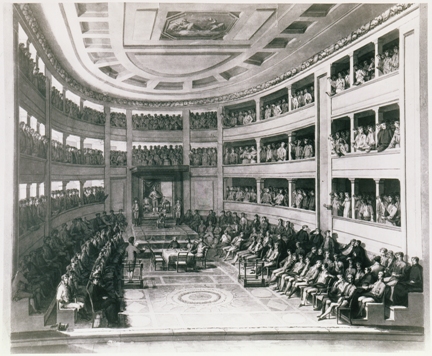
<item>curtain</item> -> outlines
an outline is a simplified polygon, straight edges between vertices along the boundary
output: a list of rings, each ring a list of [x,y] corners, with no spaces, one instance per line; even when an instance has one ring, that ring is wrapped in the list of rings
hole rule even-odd
[[[150,193],[153,189],[154,188],[159,195],[162,196],[161,187],[161,181],[159,180],[143,180],[143,198],[148,197]]]

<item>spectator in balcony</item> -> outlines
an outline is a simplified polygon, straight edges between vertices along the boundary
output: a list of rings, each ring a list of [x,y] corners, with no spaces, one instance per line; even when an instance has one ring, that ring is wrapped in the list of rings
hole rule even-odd
[[[313,142],[309,139],[305,138],[304,140],[303,157],[305,159],[314,157],[314,149],[312,143]]]
[[[388,195],[387,197],[387,201],[388,203],[386,209],[386,213],[384,217],[384,219],[388,225],[396,226],[400,226],[400,215],[398,215],[398,209],[394,203],[394,199],[392,195]]]
[[[364,83],[365,82],[366,74],[365,70],[357,65],[354,65],[355,80],[354,85],[360,85]]]
[[[295,110],[299,108],[299,93],[298,91],[292,94],[294,95],[291,96],[292,110]]]
[[[280,161],[286,161],[287,157],[287,151],[285,147],[285,142],[281,142],[280,146],[277,150],[277,160]]]
[[[391,58],[390,64],[392,72],[393,71],[395,71],[399,69],[399,55],[398,46],[395,46],[393,49],[393,54]]]
[[[123,113],[110,112],[110,123],[112,127],[125,128],[126,128],[126,115]]]
[[[299,107],[303,107],[305,104],[305,100],[303,90],[299,90],[297,95],[298,105]]]
[[[345,85],[345,89],[349,89],[350,88],[351,80],[350,71],[349,69],[345,71],[345,77],[344,75]]]
[[[345,197],[342,203],[343,209],[343,217],[347,218],[351,218],[352,215],[351,210],[351,198],[348,192],[345,192]]]
[[[298,159],[302,159],[304,153],[302,144],[301,146],[302,141],[298,139],[299,140],[295,140],[294,153],[294,157],[292,158],[296,160]]]
[[[388,147],[389,148],[400,148],[400,128],[399,121],[395,121],[394,124],[394,130],[392,139]]]
[[[382,122],[380,126],[377,135],[377,152],[381,152],[388,148],[393,138],[393,132],[389,126],[387,122]]]
[[[308,91],[307,89],[304,89],[304,99],[305,105],[307,105],[313,102],[313,100],[312,96]]]
[[[354,145],[353,143],[354,152],[358,151],[361,152],[369,153],[371,149],[371,146],[369,146],[366,134],[364,132],[364,128],[360,125],[355,132],[354,139]]]
[[[371,221],[373,222],[374,220],[374,211],[371,200],[369,199],[362,199],[361,202],[361,206],[359,212],[359,216],[360,220]]]
[[[382,67],[383,68],[382,70],[384,75],[390,73],[392,70],[392,57],[390,56],[390,52],[389,50],[385,50],[384,53],[384,57],[382,61],[383,62]]]

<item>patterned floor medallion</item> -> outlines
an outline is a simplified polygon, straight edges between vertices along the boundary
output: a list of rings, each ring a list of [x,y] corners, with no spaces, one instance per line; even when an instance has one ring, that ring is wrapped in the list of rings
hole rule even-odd
[[[191,289],[186,289],[176,290],[168,295],[168,300],[178,305],[183,305],[181,306],[189,305],[200,306],[209,305],[213,306],[216,305],[229,304],[233,299],[233,295],[228,291],[215,288],[195,288]]]

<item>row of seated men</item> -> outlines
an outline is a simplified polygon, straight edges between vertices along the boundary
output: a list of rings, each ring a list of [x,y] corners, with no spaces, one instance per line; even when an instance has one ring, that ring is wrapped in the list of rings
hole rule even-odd
[[[203,129],[217,129],[217,113],[215,112],[208,112],[196,113],[190,112],[190,129],[192,130]]]
[[[110,165],[113,166],[126,166],[127,164],[127,152],[118,150],[111,150],[110,153]]]
[[[400,197],[399,193],[382,194],[375,197],[375,194],[369,193],[362,193],[354,196],[355,201],[354,206],[354,219],[376,222],[393,226],[400,226],[401,222],[401,214]],[[331,209],[334,216],[342,216],[348,218],[352,218],[352,200],[349,192],[331,192],[331,205],[324,205]]]
[[[136,146],[133,146],[132,155],[132,164],[135,165],[163,166],[176,165],[183,165],[183,149],[181,145],[176,145],[174,148],[172,144],[168,147],[167,145],[161,147],[160,145],[156,146],[151,146],[148,148],[144,145],[142,149],[140,144],[137,149]]]
[[[267,204],[275,206],[289,206],[289,197],[287,188],[279,188],[270,186],[266,188],[261,188],[261,204]],[[292,202],[291,207],[296,208],[315,211],[315,197],[314,190],[309,189],[297,188],[292,192]],[[257,195],[254,187],[227,187],[227,190],[225,199],[229,201],[249,202],[253,203],[257,203]]]
[[[110,123],[112,127],[125,128],[126,128],[127,125],[126,120],[126,114],[122,113],[112,112],[110,114]]]
[[[38,229],[45,221],[46,217],[46,197],[42,195],[43,196],[37,197],[31,197],[24,199],[19,200],[19,236],[29,231],[33,231]]]
[[[217,249],[217,255],[227,260],[232,259],[232,263],[260,259],[258,270],[250,272],[258,275],[269,269],[273,270],[272,274],[268,273],[268,282],[276,289],[290,298],[300,291],[300,306],[306,306],[312,294],[328,292],[322,304],[322,312],[318,316],[320,321],[330,314],[334,308],[343,305],[350,305],[354,316],[363,317],[365,304],[372,302],[380,302],[386,297],[386,304],[407,305],[408,292],[421,292],[423,283],[422,269],[416,256],[411,259],[412,265],[406,263],[402,252],[394,253],[384,248],[380,249],[380,255],[369,260],[360,240],[353,240],[347,245],[339,245],[328,230],[323,234],[318,228],[309,234],[307,225],[295,233],[291,223],[279,220],[277,226],[271,226],[266,218],[255,215],[253,222],[248,220],[244,213],[222,214],[219,218],[211,211],[206,219],[201,219],[198,231],[201,239],[210,246]]]
[[[64,145],[56,140],[51,140],[51,157],[52,161],[65,163],[87,165],[104,165],[104,159],[103,152],[97,149],[85,148],[80,149],[73,147],[69,145]]]
[[[72,221],[69,227],[65,223],[57,229],[53,229],[50,235],[43,238],[43,245],[20,258],[18,270],[12,282],[12,299],[17,300],[24,298],[30,298],[30,302],[33,312],[39,312],[54,293],[62,275],[67,271],[71,276],[74,272],[75,283],[86,276],[82,273],[89,272],[97,256],[97,248],[102,246],[107,239],[125,228],[127,220],[121,212],[116,215],[111,211],[111,219],[105,223],[99,216],[89,222],[86,218],[77,218]]]
[[[353,152],[361,152],[368,153],[372,150],[376,150],[377,152],[381,152],[387,149],[396,148],[400,148],[400,126],[399,121],[396,120],[392,122],[386,122],[376,125],[376,129],[371,125],[354,127],[354,140],[352,146]],[[336,154],[339,156],[343,156],[350,152],[351,148],[349,133],[350,131],[342,130],[330,135],[329,139],[332,149],[332,154]]]
[[[255,164],[259,154],[260,163],[279,162],[291,160],[313,158],[314,156],[314,140],[309,138],[300,139],[294,140],[290,152],[285,141],[260,146],[259,153],[257,150],[255,145],[241,147],[226,147],[223,159],[224,165],[239,164]]]
[[[399,69],[399,59],[398,46],[394,46],[393,50],[386,50],[382,53],[376,55],[376,60],[373,56],[368,59],[364,59],[362,63],[357,63],[353,66],[355,78],[353,85],[360,85],[375,78],[375,65],[380,76],[390,73]],[[337,94],[351,87],[350,71],[348,69],[339,71],[337,75],[334,75],[329,79],[331,87],[331,91],[329,95]]]
[[[68,189],[66,190],[57,190],[51,192],[51,211],[52,215],[57,215],[61,213],[70,209],[78,207],[82,205],[78,189]],[[103,203],[108,196],[106,195],[102,186],[93,186],[84,188],[83,193],[84,193],[83,200],[83,205],[98,203]]]
[[[213,147],[204,147],[202,148],[192,148],[189,155],[190,155],[190,165],[193,166],[217,166],[217,148]]]
[[[40,70],[36,62],[31,58],[31,54],[28,44],[27,46],[20,42],[18,49],[19,49],[18,54],[18,59],[19,67],[21,71],[38,90],[44,97],[46,94],[46,78],[44,74]]]
[[[47,158],[48,140],[45,136],[43,136],[28,125],[24,122],[20,122],[19,141],[20,153],[37,157],[45,159]]]
[[[89,107],[85,107],[81,110],[79,105],[69,99],[64,97],[63,93],[53,86],[51,89],[51,103],[54,107],[63,112],[69,117],[79,120],[87,122],[98,125],[104,125],[106,117],[104,112],[93,109]]]
[[[182,130],[183,126],[183,120],[182,115],[176,114],[145,114],[141,113],[132,115],[132,119],[133,129],[144,130]]]

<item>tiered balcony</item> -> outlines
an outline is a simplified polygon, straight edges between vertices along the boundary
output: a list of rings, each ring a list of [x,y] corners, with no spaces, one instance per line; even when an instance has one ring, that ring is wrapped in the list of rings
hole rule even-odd
[[[97,180],[104,179],[104,172],[105,168],[104,166],[84,165],[79,165],[66,163],[56,162],[51,162],[51,180],[54,181],[79,180]]]
[[[253,203],[240,202],[224,201],[224,210],[227,211],[245,213],[250,220],[256,214],[267,217],[270,223],[275,224],[278,219],[288,220],[294,224],[297,231],[302,225],[306,224],[311,229],[315,228],[316,224],[316,212],[314,211],[279,206],[275,206]]]
[[[381,106],[397,101],[399,98],[399,94],[400,82],[399,71],[396,71],[374,79],[359,86],[355,86],[340,93],[333,96],[331,104],[332,108],[332,117],[337,117],[348,113],[357,112],[367,108]]]
[[[278,117],[256,122],[248,125],[233,127],[235,128],[227,128],[223,130],[223,141],[234,141],[252,139],[256,138],[281,134],[281,133],[293,131],[303,127],[310,126],[315,124],[316,111],[314,103],[311,104],[287,113]]]
[[[400,149],[388,149],[379,153],[373,151],[369,154],[361,153],[353,153],[340,157],[332,156],[332,174],[333,178],[385,178],[400,179],[400,169],[402,166],[402,156],[400,153]]]
[[[385,247],[394,251],[404,251],[406,248],[406,241],[403,235],[400,227],[359,220],[355,220],[341,217],[333,217],[333,233],[337,235],[337,241],[340,243],[347,243],[352,239],[360,239],[367,247],[369,253],[375,254],[379,254],[379,249]]]
[[[84,137],[92,137],[92,138],[104,140],[105,136],[105,127],[102,125],[96,125],[89,122],[83,121],[69,117],[64,113],[53,106],[51,106],[51,127],[56,130],[65,133],[63,134],[74,135]]]
[[[223,177],[250,177],[273,178],[315,178],[316,172],[316,162],[314,157],[309,159],[295,160],[271,163],[253,164],[227,165],[223,167]]]
[[[17,71],[19,72],[19,83],[18,87],[19,93],[19,105],[31,115],[41,119],[43,123],[45,120],[45,110],[46,100],[33,84],[28,79],[21,71]]]

